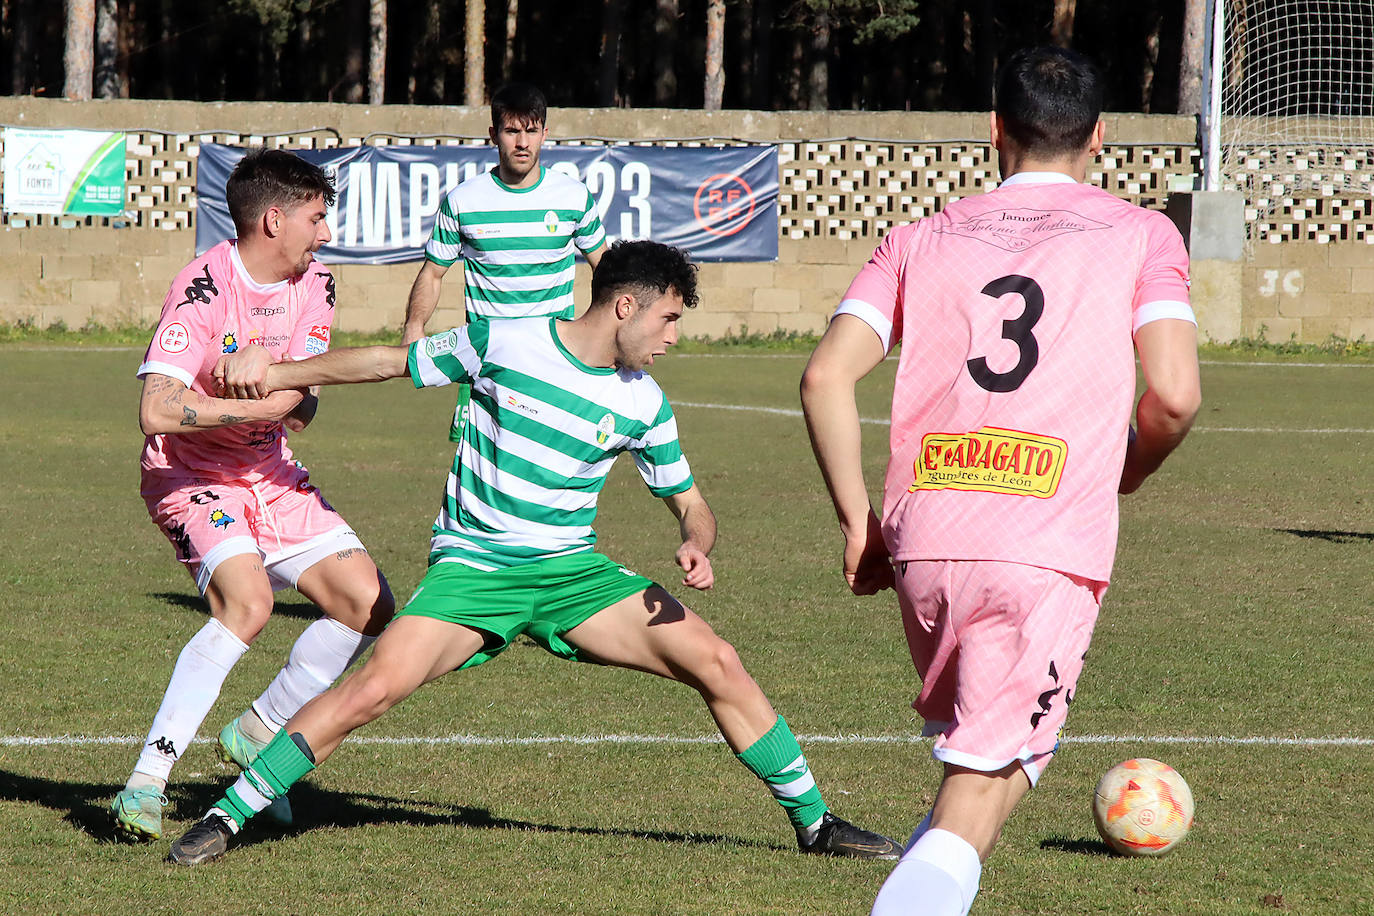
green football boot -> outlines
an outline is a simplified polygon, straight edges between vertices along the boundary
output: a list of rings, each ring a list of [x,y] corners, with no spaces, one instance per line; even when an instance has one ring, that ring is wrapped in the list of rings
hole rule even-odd
[[[241,717],[232,721],[220,732],[218,740],[218,755],[223,762],[235,764],[242,770],[247,770],[266,744],[254,741],[241,731],[239,724]],[[293,815],[289,800],[284,795],[275,799],[265,810],[266,814],[281,825],[288,826],[293,823]]]
[[[156,787],[148,785],[132,789],[125,788],[115,796],[110,806],[116,832],[123,838],[135,842],[145,842],[160,838],[162,830],[162,811],[169,801]]]

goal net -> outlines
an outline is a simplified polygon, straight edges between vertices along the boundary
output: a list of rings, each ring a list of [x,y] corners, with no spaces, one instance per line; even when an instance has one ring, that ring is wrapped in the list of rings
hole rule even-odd
[[[1246,191],[1250,240],[1304,239],[1322,241],[1369,236],[1370,195],[1374,188],[1374,0],[1213,0],[1221,6],[1221,43],[1213,40],[1211,78],[1220,82],[1220,112],[1212,129],[1210,156],[1220,165],[1211,175],[1221,188]]]

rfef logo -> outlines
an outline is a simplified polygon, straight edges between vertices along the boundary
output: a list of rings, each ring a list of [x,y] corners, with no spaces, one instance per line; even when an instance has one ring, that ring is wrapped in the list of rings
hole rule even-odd
[[[693,208],[699,226],[709,234],[722,237],[734,235],[746,227],[752,218],[756,208],[755,194],[749,184],[740,175],[723,173],[710,176],[700,184],[694,195]]]

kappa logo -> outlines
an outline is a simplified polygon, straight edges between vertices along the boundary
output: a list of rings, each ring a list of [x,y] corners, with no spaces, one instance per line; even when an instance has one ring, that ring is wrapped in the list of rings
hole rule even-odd
[[[189,559],[191,554],[191,547],[190,538],[183,524],[179,522],[167,527],[167,533],[179,558],[184,559]]]
[[[326,293],[325,300],[327,304],[331,309],[335,306],[336,300],[336,292],[335,279],[331,273],[322,269],[316,271],[316,276],[323,276],[325,279],[325,289]]]
[[[196,277],[191,280],[191,285],[186,287],[183,292],[185,299],[181,302],[176,304],[175,308],[178,309],[194,301],[204,304],[211,303],[212,297],[220,294],[207,264],[201,277]]]
[[[615,418],[613,414],[608,413],[601,418],[597,425],[596,441],[598,445],[604,445],[608,442],[609,438],[615,431]]]
[[[173,742],[165,736],[161,736],[153,742],[149,742],[148,746],[154,747],[158,752],[170,757],[176,758],[178,755]]]

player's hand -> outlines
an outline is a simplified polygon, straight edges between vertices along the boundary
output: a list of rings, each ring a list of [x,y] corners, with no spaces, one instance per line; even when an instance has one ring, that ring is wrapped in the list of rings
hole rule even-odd
[[[251,344],[234,353],[222,356],[217,363],[213,372],[219,392],[224,397],[262,399],[271,392],[266,383],[267,369],[273,362],[271,353],[261,345]]]
[[[1142,485],[1148,474],[1142,472],[1136,460],[1137,453],[1136,448],[1137,434],[1134,426],[1128,426],[1128,441],[1121,479],[1119,483],[1118,492],[1123,495],[1133,493]]]
[[[694,544],[685,543],[677,550],[675,558],[677,563],[686,573],[682,581],[684,585],[703,591],[711,588],[714,583],[714,574],[709,557]]]
[[[269,394],[261,400],[261,406],[270,412],[270,419],[284,421],[298,406],[302,402],[304,395],[304,390],[285,389]]]
[[[870,508],[866,527],[863,531],[847,535],[843,560],[843,575],[851,591],[857,595],[870,595],[895,586],[895,579],[890,555],[883,539],[880,522]]]

